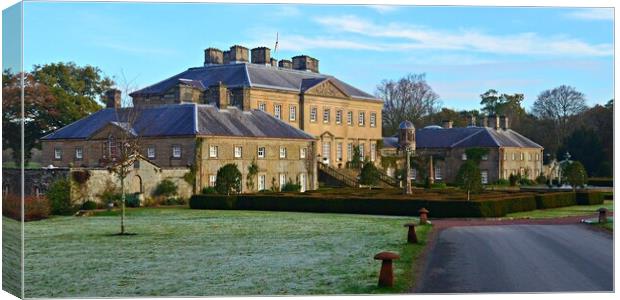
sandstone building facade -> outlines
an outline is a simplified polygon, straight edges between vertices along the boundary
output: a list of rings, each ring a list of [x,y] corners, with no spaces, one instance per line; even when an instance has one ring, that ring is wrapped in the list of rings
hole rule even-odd
[[[417,181],[424,180],[417,174],[426,173],[434,182],[454,182],[460,166],[467,160],[466,150],[473,148],[482,148],[487,150],[487,154],[483,156],[479,165],[483,184],[495,183],[500,179],[508,179],[511,174],[518,174],[528,179],[533,180],[543,172],[543,147],[509,128],[509,121],[507,117],[492,116],[477,127],[474,119],[470,117],[469,126],[462,128],[453,127],[451,121],[443,121],[442,126],[434,125],[419,129],[414,129],[414,135],[415,155],[433,161],[423,166],[431,170],[412,170],[412,177]],[[400,137],[385,137],[383,141],[382,155],[394,156],[400,147]],[[388,173],[393,173],[395,167],[391,167]],[[402,159],[398,164],[403,164]]]
[[[378,144],[381,140],[382,100],[364,92],[332,76],[319,73],[319,60],[305,55],[295,56],[290,60],[282,60],[278,61],[271,57],[269,48],[261,47],[250,50],[244,47],[235,45],[225,52],[211,47],[205,50],[204,66],[189,69],[181,73],[132,93],[134,107],[153,107],[166,104],[195,103],[211,104],[221,108],[234,106],[244,111],[258,109],[294,127],[301,129],[317,139],[317,150],[316,155],[319,160],[334,166],[342,166],[353,157],[353,147],[358,147],[363,157],[373,161],[377,160]]]
[[[235,163],[242,174],[243,192],[253,192],[265,189],[278,188],[289,182],[299,183],[304,191],[317,188],[316,164],[313,153],[316,146],[314,138],[306,133],[259,110],[242,111],[234,107],[222,109],[206,104],[185,103],[136,108],[106,108],[58,130],[42,139],[44,166],[102,169],[117,158],[120,147],[119,137],[126,131],[134,133],[139,142],[141,156],[149,163],[143,165],[148,168],[151,164],[165,172],[177,169],[185,172],[175,172],[181,177],[193,168],[196,172],[195,190],[215,185],[215,176],[219,168],[228,163]],[[254,162],[260,170],[253,180],[254,187],[247,186],[246,178],[249,165]],[[128,120],[130,115],[134,116],[133,120]],[[136,169],[143,167],[139,164]]]

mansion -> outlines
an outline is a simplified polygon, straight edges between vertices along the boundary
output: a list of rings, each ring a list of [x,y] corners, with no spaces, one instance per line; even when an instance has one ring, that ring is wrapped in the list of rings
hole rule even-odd
[[[104,96],[107,107],[41,138],[43,165],[54,168],[81,168],[104,171],[106,165],[117,158],[120,146],[118,136],[128,133],[140,138],[140,158],[146,162],[138,165],[129,192],[148,193],[154,189],[153,181],[167,178],[190,187],[186,194],[214,185],[218,169],[228,163],[236,163],[242,174],[243,192],[254,192],[267,189],[281,189],[287,182],[299,183],[302,190],[318,189],[318,163],[328,166],[334,172],[345,168],[347,161],[351,161],[357,148],[362,160],[369,160],[379,165],[382,156],[398,154],[399,142],[397,137],[382,137],[382,113],[383,101],[332,76],[320,73],[318,59],[305,55],[279,60],[271,57],[269,48],[262,47],[251,49],[236,45],[225,51],[209,47],[204,52],[204,63],[129,94],[134,105],[121,108],[121,90],[109,90]],[[484,183],[491,183],[517,173],[535,177],[542,171],[542,147],[508,128],[508,119],[495,118],[478,126],[473,121],[467,128],[452,128],[451,122],[415,130],[416,155],[429,156],[435,162],[431,173],[434,180],[451,182],[464,158],[466,148],[479,147],[491,149],[481,165]],[[258,165],[258,175],[248,183],[248,167],[253,164]],[[182,183],[188,172],[196,174],[192,183]],[[383,170],[392,176],[395,168]]]

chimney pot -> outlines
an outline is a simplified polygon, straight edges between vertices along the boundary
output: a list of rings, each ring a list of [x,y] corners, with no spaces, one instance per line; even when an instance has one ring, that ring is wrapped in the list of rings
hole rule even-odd
[[[493,115],[489,117],[489,127],[493,128],[494,129],[499,129],[500,127],[499,121],[500,121],[498,116],[494,115]]]
[[[292,62],[289,60],[283,59],[278,62],[278,66],[281,68],[290,69],[292,69]]]
[[[506,116],[502,115],[501,117],[500,115],[500,123],[501,129],[505,130],[509,129],[509,118]]]
[[[224,61],[223,57],[223,53],[220,49],[214,48],[209,48],[205,49],[205,56],[204,65],[207,66],[207,65],[222,64]]]
[[[118,109],[116,108],[121,108],[121,91],[117,89],[111,89],[105,92],[106,103],[106,107],[109,108],[113,108]]]
[[[310,71],[315,73],[319,73],[319,61],[316,59],[306,55],[300,55],[292,58],[292,65],[293,69],[297,70]]]
[[[247,63],[248,61],[248,52],[249,52],[248,48],[238,45],[233,45],[228,52],[228,55],[229,63]]]
[[[266,47],[258,47],[251,50],[251,62],[254,64],[258,64],[267,65],[271,64],[270,51],[270,49]]]
[[[446,129],[451,129],[453,126],[453,121],[449,120],[443,120],[442,123],[442,127]]]
[[[467,126],[476,126],[476,117],[473,115],[468,115],[467,118]]]

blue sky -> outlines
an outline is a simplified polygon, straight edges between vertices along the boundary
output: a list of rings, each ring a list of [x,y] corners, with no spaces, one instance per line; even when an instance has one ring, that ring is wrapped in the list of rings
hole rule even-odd
[[[426,73],[428,82],[439,95],[445,107],[461,109],[479,108],[479,94],[491,88],[507,93],[524,92],[528,109],[541,91],[564,84],[572,85],[586,94],[588,104],[604,103],[613,97],[613,9],[460,7],[371,6],[317,5],[267,5],[131,3],[75,3],[27,2],[24,6],[24,66],[28,71],[34,64],[67,61],[98,66],[109,76],[119,79],[123,76],[139,87],[150,85],[191,67],[203,64],[203,49],[211,46],[225,49],[236,43],[250,48],[258,46],[274,47],[276,31],[279,35],[279,48],[275,56],[279,59],[305,54],[319,58],[321,72],[332,75],[373,94],[376,86],[382,79],[397,79],[408,73]]]

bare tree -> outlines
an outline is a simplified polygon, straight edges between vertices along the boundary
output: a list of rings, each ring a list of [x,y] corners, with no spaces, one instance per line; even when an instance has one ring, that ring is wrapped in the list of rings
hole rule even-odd
[[[587,108],[584,94],[578,91],[571,86],[562,85],[553,89],[541,92],[534,104],[532,111],[535,116],[541,119],[553,120],[555,124],[556,134],[559,142],[568,134],[569,118],[582,112]]]
[[[121,107],[115,107],[115,120],[111,123],[118,127],[117,134],[108,136],[108,148],[111,152],[108,160],[106,163],[108,171],[115,175],[119,180],[121,184],[121,214],[120,235],[127,234],[125,230],[126,184],[126,180],[133,170],[136,162],[139,158],[141,149],[140,133],[143,132],[144,128],[135,128],[140,115],[140,109],[133,106],[129,94],[137,88],[131,82],[127,80],[123,72],[120,84],[116,84],[121,92]],[[110,150],[114,148],[114,153]]]
[[[397,81],[389,80],[383,80],[377,87],[375,95],[384,100],[383,117],[383,122],[384,134],[391,134],[395,132],[402,121],[407,120],[417,123],[423,117],[427,115],[432,122],[432,116],[440,109],[441,105],[439,97],[428,84],[425,79],[425,74],[409,74]]]

